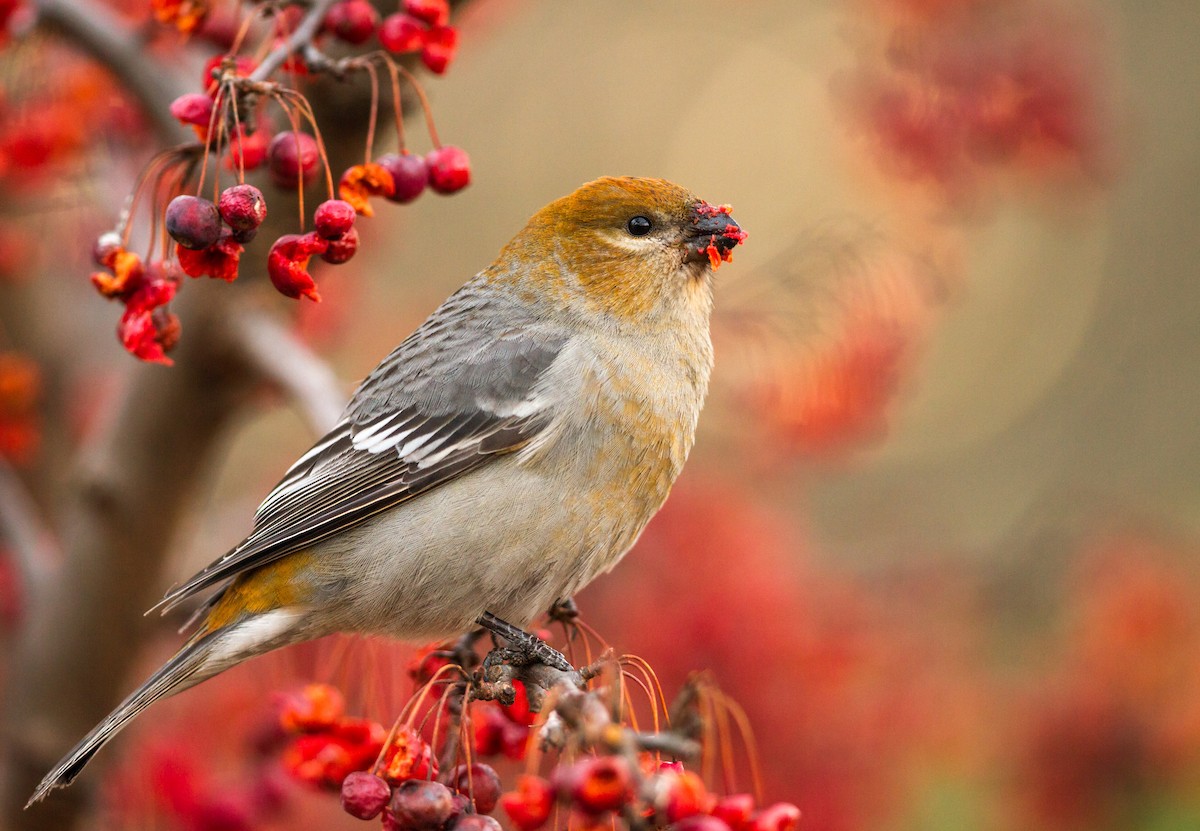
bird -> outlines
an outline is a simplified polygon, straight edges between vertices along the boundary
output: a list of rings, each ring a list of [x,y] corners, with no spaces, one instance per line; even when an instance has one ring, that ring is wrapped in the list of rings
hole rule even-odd
[[[267,651],[339,632],[383,635],[410,641],[442,640],[483,626],[552,665],[566,660],[524,628],[620,561],[666,499],[690,452],[714,362],[709,330],[715,271],[747,236],[726,206],[712,205],[677,184],[654,178],[602,177],[545,206],[503,247],[495,261],[459,288],[361,382],[337,424],[294,463],[257,509],[252,531],[242,542],[167,594],[156,608],[164,611],[209,592],[193,617],[194,631],[179,651],[113,710],[44,777],[26,806],[71,783],[104,745],[150,705]]]

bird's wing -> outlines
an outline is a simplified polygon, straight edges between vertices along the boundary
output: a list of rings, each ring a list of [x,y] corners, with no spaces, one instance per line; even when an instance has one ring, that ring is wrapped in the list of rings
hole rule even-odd
[[[467,284],[375,369],[359,388],[338,425],[301,457],[260,505],[252,533],[236,547],[167,594],[156,608],[169,609],[198,592],[327,538],[477,468],[495,457],[521,448],[549,425],[552,414],[538,383],[562,349],[566,339],[551,335],[534,320],[523,320],[515,308],[493,308],[500,301],[483,302]]]

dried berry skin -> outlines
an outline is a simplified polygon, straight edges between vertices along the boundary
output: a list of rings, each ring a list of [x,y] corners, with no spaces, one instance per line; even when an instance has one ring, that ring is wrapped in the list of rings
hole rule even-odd
[[[369,820],[379,815],[387,805],[391,797],[391,788],[382,778],[366,771],[356,771],[347,775],[342,785],[341,798],[342,809],[358,819]]]
[[[368,0],[344,0],[333,5],[330,9],[324,22],[325,29],[344,42],[356,45],[366,42],[374,32],[379,22],[378,12]]]
[[[267,210],[265,198],[259,189],[252,185],[242,184],[226,188],[220,195],[217,207],[222,220],[235,231],[255,231],[266,218]]]
[[[435,191],[444,195],[454,193],[466,187],[470,182],[470,165],[469,158],[465,151],[455,146],[446,145],[431,151],[426,155],[425,160],[429,173],[429,185]]]
[[[315,302],[320,302],[320,297],[315,282],[307,270],[309,260],[313,254],[325,253],[329,243],[313,233],[302,235],[283,235],[273,245],[268,255],[268,275],[276,289],[286,296],[296,299],[307,297]]]
[[[176,196],[168,205],[165,214],[165,223],[168,234],[182,247],[193,250],[204,249],[214,244],[219,238],[221,231],[221,219],[216,207],[210,200],[188,195]]]
[[[424,46],[427,29],[419,20],[407,14],[401,13],[396,13],[385,17],[380,26],[378,35],[381,45],[390,52],[401,54],[418,51]]]
[[[394,790],[388,809],[390,814],[399,825],[412,831],[438,831],[446,822],[453,812],[454,804],[450,790],[437,781],[408,780],[403,782]]]
[[[344,263],[351,259],[356,253],[359,245],[359,235],[356,228],[352,227],[338,239],[329,240],[327,248],[320,255],[321,259],[328,263],[336,265]]]
[[[345,171],[340,180],[338,190],[339,197],[350,204],[357,213],[369,217],[373,216],[374,212],[369,202],[371,196],[389,197],[394,191],[394,183],[390,172],[378,163],[368,162],[363,164],[353,165]]]
[[[294,188],[301,184],[307,185],[316,177],[319,159],[319,150],[315,139],[306,133],[285,131],[275,135],[267,149],[268,169],[275,184],[283,188]]]
[[[492,812],[499,800],[501,792],[501,781],[495,770],[489,764],[477,763],[469,766],[464,764],[457,765],[443,780],[451,789],[459,793],[473,797],[475,809],[479,814],[488,814]]]
[[[394,186],[393,193],[387,198],[391,201],[402,204],[407,204],[415,200],[427,187],[429,180],[429,170],[422,156],[406,153],[400,154],[388,154],[378,158],[377,163],[392,175]]]
[[[334,240],[339,239],[353,227],[357,214],[354,207],[349,203],[343,200],[326,200],[317,207],[314,216],[314,228],[321,237],[328,240]]]
[[[574,805],[585,813],[596,814],[619,809],[632,798],[632,778],[630,770],[624,759],[613,756],[602,756],[583,760],[574,766],[573,782],[570,795]]]

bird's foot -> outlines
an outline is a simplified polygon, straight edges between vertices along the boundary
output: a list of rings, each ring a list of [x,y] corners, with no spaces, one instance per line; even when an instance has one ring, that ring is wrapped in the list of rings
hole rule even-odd
[[[566,624],[573,624],[580,615],[579,608],[572,597],[568,597],[554,603],[549,610],[547,615],[551,622],[558,622]]]
[[[488,611],[477,619],[477,623],[497,637],[507,642],[507,646],[494,648],[484,659],[484,671],[498,663],[505,663],[518,666],[540,663],[563,672],[570,672],[574,670],[563,654],[551,647],[540,638],[495,616]]]

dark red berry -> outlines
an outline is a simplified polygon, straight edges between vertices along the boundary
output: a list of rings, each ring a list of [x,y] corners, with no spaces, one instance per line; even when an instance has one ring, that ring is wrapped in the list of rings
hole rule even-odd
[[[386,197],[391,201],[403,204],[411,203],[424,191],[429,181],[429,172],[424,159],[420,156],[405,152],[401,154],[387,154],[377,159],[377,164],[383,167],[392,175],[394,186],[393,195]]]
[[[341,792],[341,803],[344,811],[359,819],[368,820],[379,815],[387,805],[391,797],[391,789],[387,782],[377,775],[364,771],[350,772],[343,781]]]
[[[346,234],[354,225],[356,214],[354,207],[344,200],[328,200],[321,203],[317,208],[314,215],[314,226],[317,233],[323,238],[329,240],[337,240]]]
[[[448,821],[448,825],[452,825],[459,817],[467,813],[470,813],[472,809],[471,802],[465,794],[454,792],[452,795],[453,808],[450,817]]]
[[[430,71],[436,74],[444,74],[456,55],[458,46],[458,32],[456,28],[448,26],[436,26],[426,34],[421,53],[421,60]]]
[[[319,255],[324,261],[334,265],[345,263],[355,255],[359,244],[359,235],[356,228],[352,227],[338,239],[329,240],[326,250]]]
[[[425,160],[429,175],[429,185],[435,191],[442,194],[453,194],[470,184],[470,165],[469,158],[465,151],[455,146],[446,145],[431,151],[426,155]]]
[[[480,814],[465,814],[452,822],[448,827],[448,831],[502,831],[502,825],[492,817]]]
[[[226,188],[220,195],[217,206],[222,220],[235,231],[243,232],[256,230],[264,220],[267,214],[266,202],[260,190],[253,185],[241,184]]]
[[[403,7],[406,12],[432,26],[439,26],[444,25],[449,21],[450,10],[447,0],[404,0]]]
[[[210,200],[188,195],[176,196],[168,205],[165,214],[166,229],[172,238],[184,248],[195,250],[205,249],[216,242],[221,233],[221,220],[215,205]]]
[[[324,22],[325,29],[341,40],[353,44],[361,44],[368,40],[374,32],[379,22],[378,12],[368,0],[342,0],[331,7]]]
[[[272,180],[279,186],[285,188],[295,188],[302,182],[306,185],[314,179],[317,173],[319,158],[318,145],[313,137],[305,133],[285,131],[275,135],[267,149],[268,167]]]
[[[173,101],[170,106],[171,115],[182,123],[207,127],[211,119],[214,105],[214,101],[209,95],[201,93],[188,93],[180,96]]]
[[[471,765],[458,765],[442,779],[453,791],[473,797],[476,811],[482,814],[490,814],[498,802],[501,792],[501,781],[494,769],[486,764],[479,763]]]
[[[406,780],[394,789],[388,809],[388,813],[399,826],[410,831],[438,831],[446,822],[453,812],[454,806],[451,791],[439,782],[420,780]]]
[[[378,35],[381,44],[386,49],[394,53],[401,54],[420,50],[424,45],[427,29],[419,20],[409,15],[401,13],[396,13],[385,17],[380,26]]]

